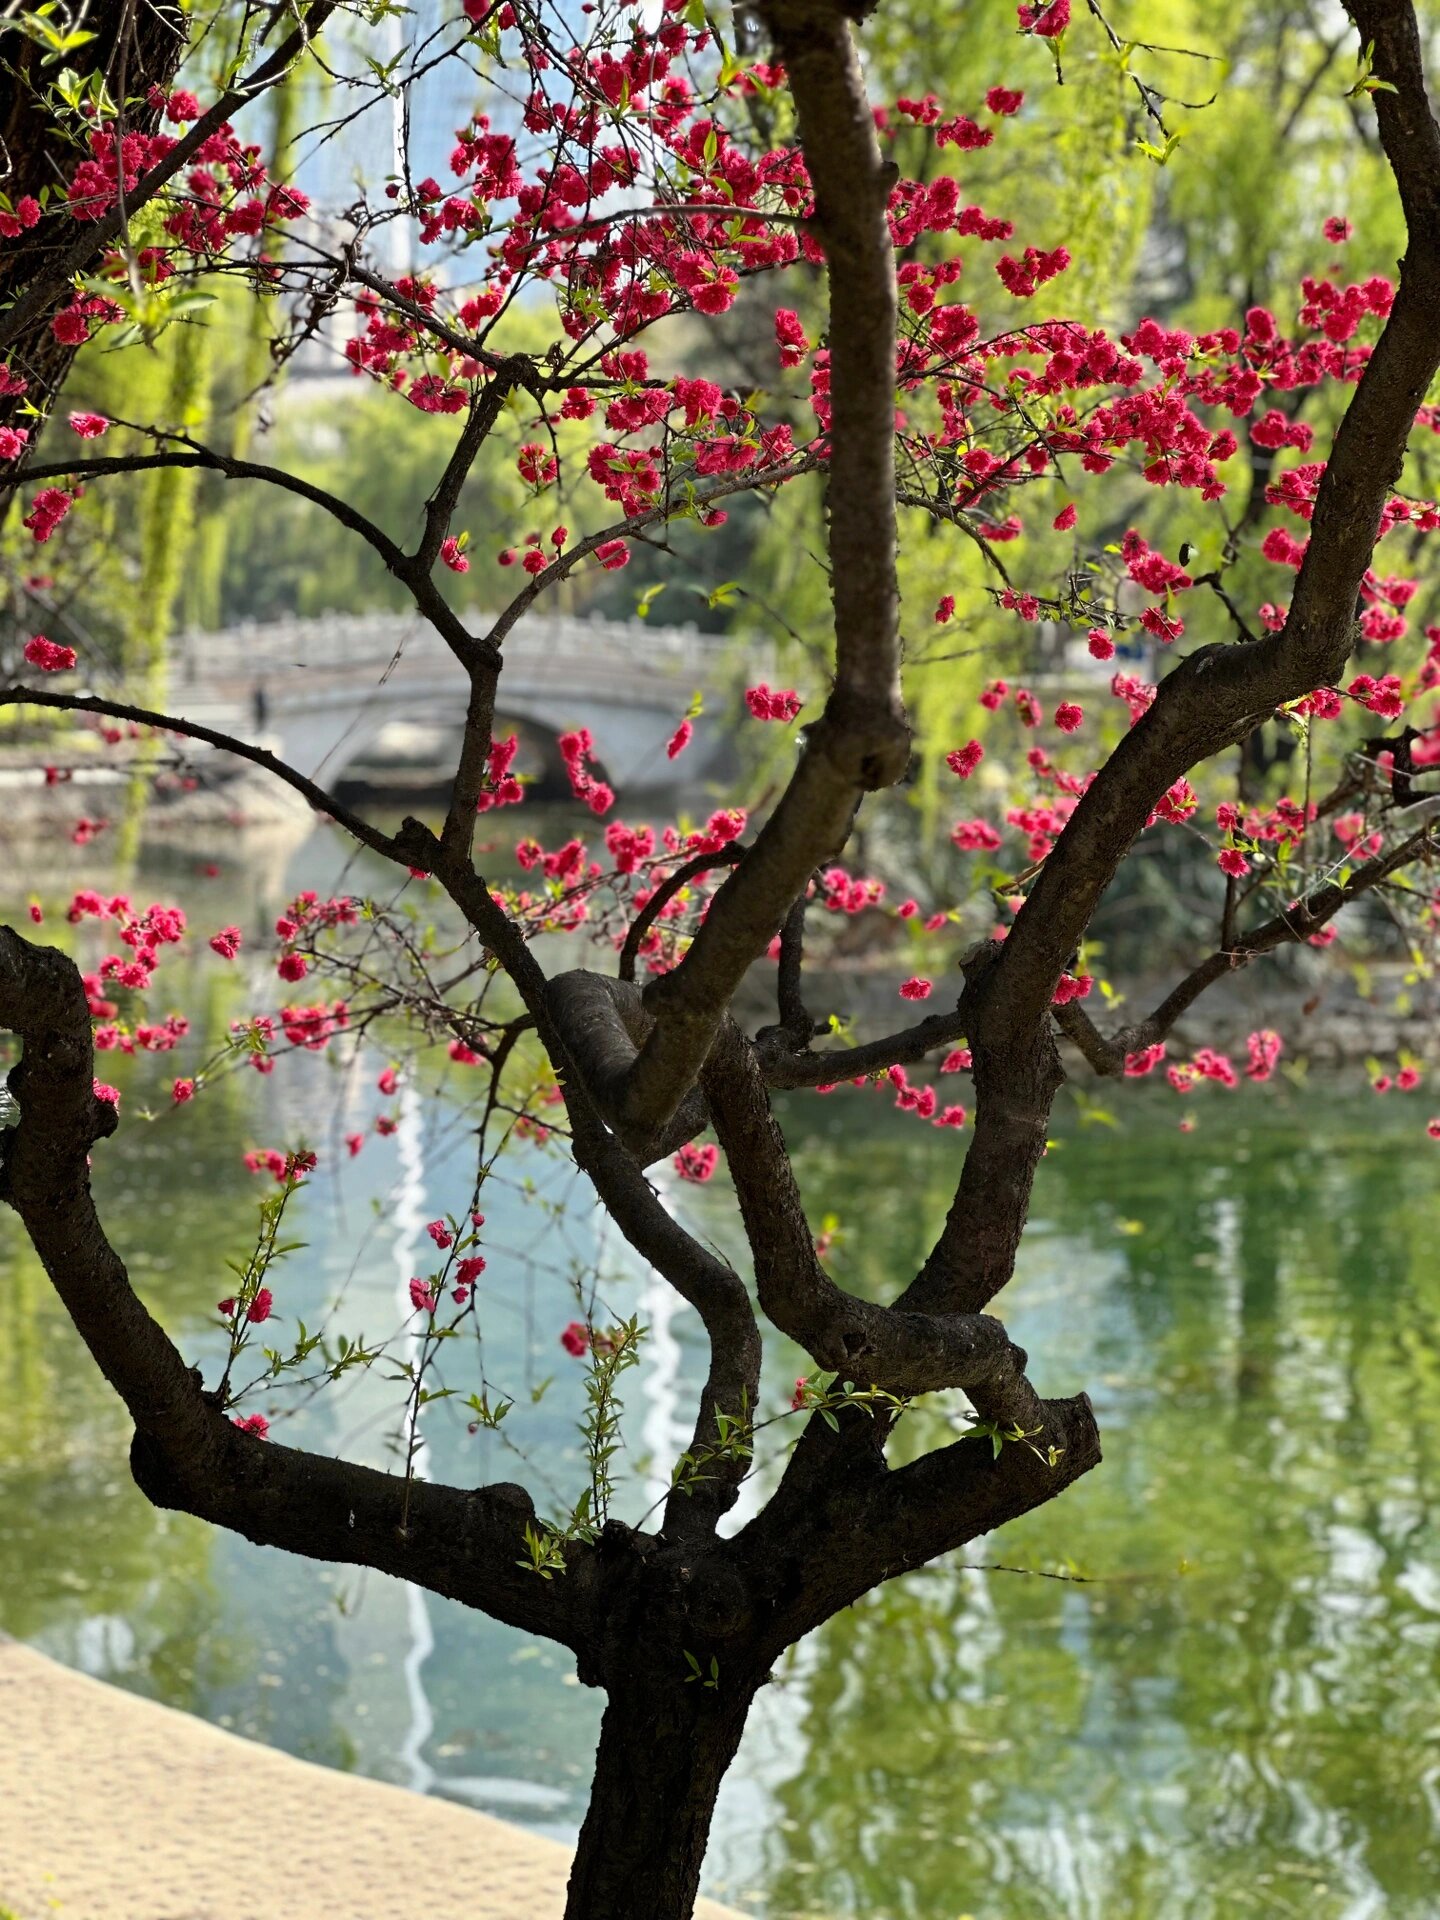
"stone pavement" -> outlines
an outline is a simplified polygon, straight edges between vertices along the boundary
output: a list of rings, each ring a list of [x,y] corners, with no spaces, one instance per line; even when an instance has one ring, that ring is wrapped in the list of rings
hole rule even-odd
[[[0,1920],[561,1920],[569,1858],[566,1847],[443,1800],[314,1766],[81,1675],[13,1642],[0,1642]],[[696,1920],[743,1920],[732,1910],[702,1901]]]

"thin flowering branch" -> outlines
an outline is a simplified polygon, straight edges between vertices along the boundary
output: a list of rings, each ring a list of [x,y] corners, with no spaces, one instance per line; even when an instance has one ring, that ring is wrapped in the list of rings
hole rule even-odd
[[[334,796],[267,750],[182,716],[163,714],[128,703],[88,694],[71,694],[48,688],[12,684],[0,687],[0,708],[30,706],[65,712],[91,713],[199,741],[256,765],[299,793],[316,813],[332,819],[362,844],[392,859],[399,859],[395,841],[338,801]]]
[[[674,870],[653,890],[629,927],[619,956],[618,976],[621,981],[633,982],[637,960],[644,942],[655,922],[674,898],[705,872],[736,864],[744,857],[746,849],[737,842],[713,852],[700,852]]]
[[[1323,885],[1280,913],[1206,957],[1179,982],[1147,1018],[1107,1036],[1100,1033],[1078,1001],[1055,1009],[1056,1023],[1078,1046],[1091,1066],[1106,1076],[1124,1073],[1128,1061],[1166,1038],[1176,1024],[1209,986],[1264,954],[1311,939],[1345,907],[1388,881],[1396,874],[1440,851],[1440,832],[1435,821],[1431,819],[1388,851],[1361,864],[1347,878]]]
[[[570,545],[541,571],[533,575],[495,621],[485,639],[497,648],[526,612],[549,587],[567,579],[574,567],[600,550],[627,539],[678,516],[704,510],[719,501],[736,495],[786,483],[816,469],[819,462],[817,453],[802,453],[779,466],[751,469],[700,489],[689,482],[683,491],[673,491],[663,499]]]
[[[635,1157],[609,1127],[572,1052],[569,1034],[561,1023],[564,989],[558,999],[518,928],[468,862],[457,861],[422,823],[407,819],[397,840],[406,857],[434,872],[472,927],[501,963],[517,989],[564,1090],[576,1163],[592,1181],[604,1207],[630,1243],[700,1315],[710,1340],[711,1361],[697,1416],[693,1445],[704,1448],[715,1444],[717,1410],[733,1415],[757,1404],[761,1339],[749,1297],[738,1275],[690,1235],[659,1201]],[[726,1476],[694,1491],[684,1505],[682,1526],[711,1531],[736,1497],[738,1477]],[[625,985],[592,974],[586,978],[618,991]]]
[[[523,383],[531,363],[519,356],[501,363],[471,408],[465,425],[441,477],[425,506],[424,530],[409,568],[429,575],[439,557],[462,490],[477,457],[511,394]]]
[[[173,451],[81,458],[68,462],[50,462],[28,468],[25,477],[29,484],[64,479],[87,485],[98,479],[166,469],[197,469],[215,472],[230,480],[257,480],[287,491],[318,506],[373,547],[391,573],[404,580],[408,561],[402,548],[364,515],[337,495],[282,469],[220,453],[183,436],[142,427],[156,439],[181,443]]]
[[[489,714],[493,706],[494,680],[502,661],[499,647],[490,638],[472,635],[433,578],[434,554],[424,561],[424,546],[412,556],[365,515],[341,497],[283,469],[223,454],[184,435],[140,428],[152,437],[176,444],[179,450],[161,453],[109,456],[70,463],[50,463],[27,470],[27,482],[69,478],[84,485],[96,479],[167,468],[212,470],[227,479],[259,481],[294,494],[319,507],[373,548],[391,574],[409,590],[418,611],[427,619],[471,677],[481,676],[475,726],[467,725],[465,741],[483,778],[483,757],[488,748]],[[468,763],[459,770],[457,793],[465,791],[475,769]]]

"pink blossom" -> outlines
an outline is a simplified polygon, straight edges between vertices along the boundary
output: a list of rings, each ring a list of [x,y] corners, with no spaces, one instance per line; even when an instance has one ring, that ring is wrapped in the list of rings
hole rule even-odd
[[[242,936],[239,928],[235,926],[228,926],[210,938],[208,944],[215,953],[224,959],[229,960],[235,958],[242,944]]]
[[[963,779],[970,777],[984,756],[984,748],[978,740],[972,738],[963,747],[952,750],[946,757],[946,764],[957,776]]]
[[[1234,848],[1228,848],[1221,851],[1217,857],[1217,864],[1226,875],[1233,878],[1238,878],[1250,872],[1250,862],[1241,850]]]
[[[693,724],[689,718],[683,720],[667,743],[666,754],[668,759],[673,760],[683,752],[693,738]]]
[[[571,1321],[560,1333],[560,1341],[565,1350],[574,1357],[582,1357],[590,1347],[590,1335],[585,1323],[578,1321]]]
[[[1021,4],[1016,8],[1020,30],[1046,38],[1058,38],[1070,24],[1071,0],[1038,0],[1037,5]]]
[[[713,1145],[698,1146],[693,1143],[686,1143],[675,1156],[672,1164],[682,1179],[696,1183],[708,1182],[714,1175],[719,1160],[719,1149]]]
[[[269,1421],[263,1413],[255,1413],[247,1416],[232,1416],[232,1424],[239,1430],[262,1440],[268,1439],[269,1431]]]
[[[434,1313],[438,1304],[438,1288],[436,1284],[417,1277],[411,1277],[408,1286],[409,1296],[414,1310]]]
[[[428,1223],[425,1230],[436,1246],[442,1250],[449,1248],[454,1243],[454,1235],[444,1220],[438,1219]]]
[[[308,972],[308,962],[304,955],[293,952],[282,954],[277,964],[277,973],[281,979],[291,983],[297,982],[305,977]]]
[[[455,536],[449,536],[442,543],[439,557],[446,567],[458,574],[469,572],[470,562],[462,547],[461,540]]]
[[[901,983],[898,991],[901,998],[913,1001],[928,999],[933,989],[933,981],[919,976],[912,976]]]
[[[1056,707],[1054,718],[1056,726],[1064,732],[1074,732],[1082,725],[1084,717],[1083,710],[1077,703],[1063,702]]]
[[[174,1103],[183,1104],[193,1099],[196,1089],[196,1081],[192,1078],[178,1078],[173,1082],[172,1092]]]
[[[107,417],[99,414],[77,411],[72,411],[69,417],[70,428],[78,436],[85,439],[94,439],[102,436],[109,430],[110,422]]]
[[[1269,1029],[1249,1033],[1247,1040],[1248,1062],[1245,1075],[1253,1081],[1261,1082],[1270,1079],[1283,1049],[1283,1043],[1279,1034]]]
[[[255,1294],[246,1311],[247,1322],[260,1325],[271,1317],[273,1306],[273,1293],[267,1288],[262,1287]]]
[[[993,851],[999,848],[1002,839],[999,833],[982,820],[959,821],[951,832],[951,840],[960,851]]]
[[[23,650],[23,658],[30,664],[48,672],[58,672],[72,669],[76,666],[77,656],[74,648],[54,642],[42,635],[34,635],[26,644]]]
[[[745,700],[748,710],[754,718],[766,721],[790,721],[797,715],[803,704],[801,696],[794,690],[774,691],[764,682],[745,690]]]

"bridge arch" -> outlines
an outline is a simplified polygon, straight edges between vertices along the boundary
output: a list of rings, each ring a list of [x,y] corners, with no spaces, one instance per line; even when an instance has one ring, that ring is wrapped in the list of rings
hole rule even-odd
[[[329,617],[186,636],[176,646],[175,675],[186,714],[242,738],[262,736],[298,771],[331,786],[372,747],[387,726],[402,724],[460,728],[468,688],[459,666],[435,633],[411,617]],[[508,635],[498,703],[502,720],[520,730],[543,764],[556,734],[583,725],[591,728],[605,776],[622,797],[672,787],[677,771],[665,755],[665,744],[698,691],[708,699],[681,772],[688,783],[713,771],[727,749],[722,695],[729,680],[724,639],[686,629],[651,628],[647,623],[530,617]],[[746,672],[774,672],[770,659],[750,650]]]

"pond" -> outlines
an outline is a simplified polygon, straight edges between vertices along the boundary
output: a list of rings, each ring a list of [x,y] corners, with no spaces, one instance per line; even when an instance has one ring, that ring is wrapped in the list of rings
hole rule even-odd
[[[721,1805],[707,1889],[771,1920],[1224,1920],[1253,1913],[1321,1920],[1431,1920],[1440,1909],[1440,1320],[1440,1204],[1421,1095],[1375,1099],[1357,1074],[1349,1089],[1299,1078],[1181,1101],[1151,1085],[1115,1090],[1106,1115],[1062,1101],[1006,1317],[1043,1392],[1091,1392],[1106,1444],[1106,1463],[1053,1506],[862,1602],[791,1654],[761,1698]],[[90,1673],[305,1757],[458,1799],[569,1839],[582,1812],[600,1705],[558,1650],[387,1579],[268,1552],[147,1506],[127,1477],[125,1422],[69,1327],[10,1214],[0,1214],[0,1628]],[[375,1034],[343,1071],[308,1057],[222,1079],[177,1113],[166,1090],[199,1050],[105,1069],[123,1087],[125,1126],[95,1153],[100,1210],[148,1301],[208,1375],[222,1350],[214,1304],[253,1242],[261,1180],[242,1166],[242,1149],[309,1141],[321,1164],[295,1206],[303,1249],[275,1272],[278,1321],[405,1339],[408,1276],[426,1271],[424,1223],[468,1202],[475,1124],[455,1074],[436,1099],[412,1076],[389,1098],[375,1084],[389,1057]],[[704,1359],[695,1319],[606,1232],[558,1157],[528,1146],[487,1185],[484,1342],[466,1365],[516,1401],[501,1434],[472,1434],[448,1402],[426,1409],[424,1471],[462,1484],[525,1476],[559,1507],[579,1491],[582,1370],[557,1341],[587,1291],[647,1327],[640,1366],[626,1377],[627,1518],[651,1504],[684,1437]],[[848,1093],[782,1109],[813,1218],[837,1218],[836,1277],[878,1297],[915,1269],[956,1177],[956,1137],[893,1112],[881,1094]],[[235,919],[257,934],[293,888],[334,879],[337,844],[320,833],[262,874],[233,841],[206,877],[190,854],[164,856],[134,890],[183,900],[200,935]],[[386,1463],[402,1392],[374,1370],[306,1401],[267,1401],[279,1438]],[[244,979],[179,960],[170,985],[199,1030],[249,1010]],[[667,1196],[701,1234],[739,1250],[724,1184],[683,1185],[664,1172]],[[780,1344],[766,1369],[766,1406],[780,1411],[801,1361]],[[114,884],[94,869],[38,889],[52,908],[78,883]],[[0,904],[24,912],[23,872]],[[353,1160],[342,1136],[370,1130]]]

